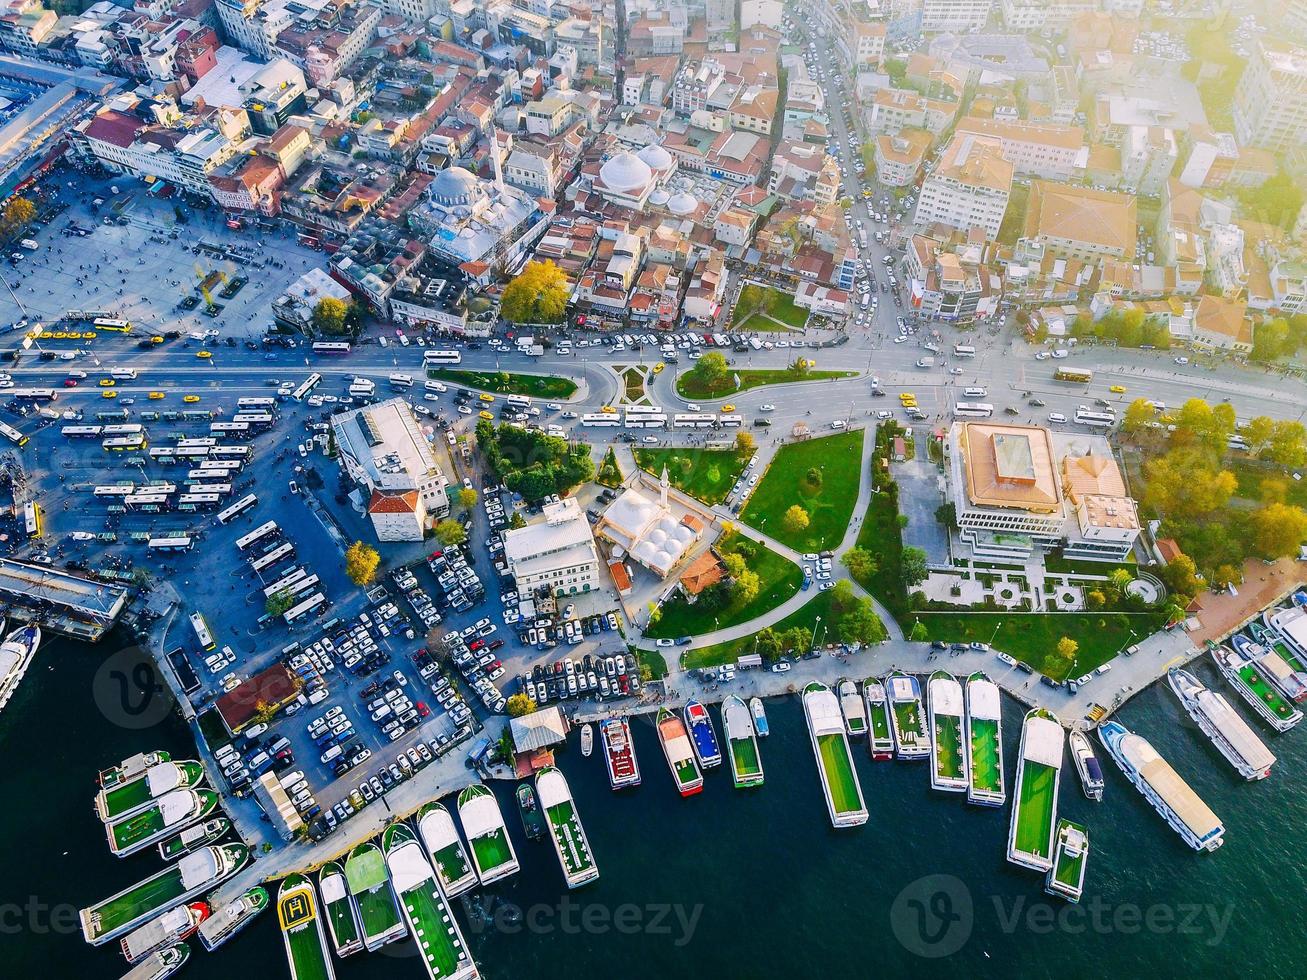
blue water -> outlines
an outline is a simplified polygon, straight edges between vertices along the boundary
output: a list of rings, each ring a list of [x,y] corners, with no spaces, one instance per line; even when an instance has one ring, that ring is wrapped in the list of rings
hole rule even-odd
[[[792,698],[767,703],[772,735],[761,742],[767,785],[751,792],[734,791],[725,765],[710,772],[702,795],[686,800],[677,797],[649,720],[632,725],[644,784],[616,795],[608,789],[600,754],[584,760],[574,745],[559,755],[602,872],[599,882],[569,895],[550,844],[525,841],[508,785],[497,787],[524,871],[458,913],[483,974],[489,977],[590,976],[663,979],[673,972],[728,978],[901,974],[1003,976],[1168,975],[1302,977],[1307,971],[1299,920],[1307,876],[1300,853],[1307,808],[1303,778],[1307,730],[1265,738],[1280,758],[1269,781],[1248,785],[1212,750],[1163,685],[1136,697],[1118,719],[1148,737],[1227,824],[1226,846],[1210,856],[1191,853],[1108,761],[1105,802],[1085,801],[1068,758],[1062,783],[1062,813],[1089,824],[1092,847],[1084,902],[1075,909],[1044,896],[1041,876],[1010,866],[1004,858],[1009,812],[969,807],[958,797],[929,791],[925,763],[872,762],[860,740],[854,753],[871,817],[866,827],[838,832],[830,829],[799,704]],[[151,854],[120,860],[110,857],[91,803],[95,770],[137,750],[162,746],[187,756],[190,736],[173,715],[143,729],[125,728],[112,683],[96,673],[106,650],[53,641],[0,721],[5,767],[0,773],[1,882],[0,929],[5,937],[5,977],[120,977],[126,966],[112,946],[92,950],[79,939],[74,910],[149,874],[158,862]],[[273,913],[213,955],[196,947],[184,977],[288,976]],[[338,963],[341,980],[423,977],[407,946]],[[1018,704],[1005,706],[1005,752],[1011,781],[1021,714]],[[1220,690],[1223,682],[1203,665],[1199,676]]]

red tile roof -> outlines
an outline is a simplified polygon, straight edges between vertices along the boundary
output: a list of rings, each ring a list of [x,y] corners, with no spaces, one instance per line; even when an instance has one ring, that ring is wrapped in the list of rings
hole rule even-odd
[[[369,513],[376,514],[396,514],[415,513],[417,509],[418,499],[417,491],[413,490],[395,494],[387,494],[374,490],[368,506]]]

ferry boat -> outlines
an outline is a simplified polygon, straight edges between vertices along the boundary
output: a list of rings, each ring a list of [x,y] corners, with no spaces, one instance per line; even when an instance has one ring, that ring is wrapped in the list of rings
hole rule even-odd
[[[85,940],[92,945],[101,945],[156,917],[169,908],[194,898],[229,877],[246,864],[249,858],[249,849],[241,843],[212,845],[182,857],[177,863],[95,905],[82,909],[78,915]]]
[[[4,708],[17,689],[27,670],[41,641],[41,629],[35,625],[26,625],[12,632],[0,646],[0,711]],[[4,626],[4,619],[0,616],[0,632]]]
[[[856,684],[849,679],[840,680],[837,686],[837,692],[845,724],[846,732],[851,738],[864,736],[867,732],[867,719],[864,705]]]
[[[150,807],[162,796],[173,791],[195,789],[204,780],[204,769],[198,761],[186,760],[179,762],[166,761],[155,764],[132,779],[100,790],[95,801],[95,808],[101,820],[107,823],[118,821]]]
[[[769,733],[769,728],[764,706],[762,699],[755,696],[749,700],[749,707],[752,714],[755,733],[758,737],[767,737]]]
[[[1267,621],[1286,610],[1268,610],[1263,616],[1263,621],[1253,620],[1247,624],[1248,632],[1257,643],[1277,653],[1294,671],[1307,673],[1307,655],[1300,654],[1291,648],[1279,631],[1267,625]]]
[[[1079,730],[1071,732],[1068,740],[1071,755],[1086,798],[1095,801],[1101,801],[1103,796],[1104,782],[1101,768],[1087,736]]]
[[[1191,788],[1142,736],[1130,732],[1117,722],[1109,721],[1099,727],[1100,739],[1122,771],[1184,841],[1196,850],[1212,851],[1222,846],[1225,829],[1220,820]]]
[[[755,730],[751,713],[741,698],[733,695],[726,698],[722,707],[722,717],[725,740],[735,787],[744,788],[763,785],[764,774],[757,743]]]
[[[320,869],[318,883],[323,912],[330,940],[337,956],[343,958],[358,952],[364,948],[357,908],[350,894],[347,878],[341,864],[333,861],[326,864]]]
[[[534,841],[543,840],[546,832],[543,820],[533,788],[528,783],[522,783],[517,787],[516,795],[524,831],[528,839]]]
[[[1020,742],[1014,802],[1012,809],[1006,858],[1012,863],[1046,873],[1052,866],[1053,842],[1056,820],[1058,793],[1065,734],[1055,715],[1044,709],[1033,709],[1025,715]]]
[[[122,937],[120,947],[128,963],[135,964],[153,953],[188,939],[211,913],[209,907],[203,900],[187,904],[180,904]]]
[[[536,773],[536,790],[568,887],[576,888],[599,878],[599,871],[581,822],[569,787],[561,771],[553,767],[544,767]]]
[[[257,886],[249,889],[236,899],[214,912],[199,925],[198,936],[201,944],[210,953],[243,929],[269,905],[269,894],[263,887]]]
[[[967,730],[965,740],[969,778],[967,793],[968,802],[989,806],[1002,806],[1006,799],[1001,726],[1001,701],[999,689],[982,671],[969,676],[965,689]]]
[[[160,750],[147,753],[139,753],[123,760],[115,766],[100,771],[98,775],[98,785],[103,789],[111,790],[123,784],[134,780],[142,775],[150,768],[171,761],[170,753]],[[5,621],[0,617],[0,629]]]
[[[402,940],[407,935],[407,929],[400,916],[381,850],[374,842],[367,841],[356,846],[345,860],[344,870],[349,892],[358,913],[362,941],[365,949],[372,952],[390,943]]]
[[[422,848],[410,828],[405,823],[393,823],[382,834],[382,845],[388,870],[410,931],[414,937],[429,980],[474,980],[479,974],[458,925]]]
[[[626,719],[610,719],[603,722],[600,728],[604,749],[610,785],[613,790],[639,785],[641,778],[632,740],[629,724]]]
[[[447,808],[439,802],[429,802],[419,809],[416,820],[418,831],[443,892],[449,898],[453,898],[475,887],[478,883],[477,874],[470,861],[452,817]]]
[[[900,672],[893,672],[887,679],[886,689],[890,705],[897,757],[901,759],[914,760],[927,758],[930,752],[925,719],[923,715],[920,683],[917,677]]]
[[[696,794],[702,790],[703,778],[693,752],[685,726],[679,717],[668,708],[661,708],[655,718],[659,737],[668,765],[680,794],[684,797]]]
[[[952,675],[942,671],[936,671],[930,677],[927,684],[930,731],[931,787],[937,790],[949,792],[965,792],[970,782],[967,767],[967,754],[963,746],[963,724],[964,708],[962,687]]]
[[[210,816],[218,806],[219,796],[214,790],[175,790],[157,799],[152,805],[129,816],[105,825],[106,836],[112,853],[119,857],[128,856],[146,848],[181,829]]]
[[[166,861],[174,860],[199,847],[215,842],[227,834],[231,826],[230,820],[224,817],[218,817],[186,828],[173,836],[158,843],[158,850],[162,859]]]
[[[580,741],[581,752],[583,756],[588,758],[592,753],[593,747],[593,726],[588,722],[581,726]]]
[[[482,885],[488,884],[518,872],[519,865],[496,798],[487,787],[478,783],[465,788],[458,796],[458,809],[464,832],[469,844],[477,874]]]
[[[705,770],[720,765],[722,760],[721,750],[708,712],[705,706],[697,700],[691,700],[685,705],[683,713],[686,726],[690,733],[693,750],[700,766]]]
[[[1257,643],[1244,634],[1235,634],[1229,638],[1231,643],[1237,651],[1257,663],[1271,683],[1293,702],[1298,703],[1307,700],[1307,675],[1295,670],[1280,654]]]
[[[1293,597],[1291,606],[1287,608],[1267,610],[1263,615],[1262,621],[1278,642],[1274,644],[1274,648],[1296,672],[1307,672],[1307,607],[1300,599],[1306,594],[1298,591]]]
[[[1244,778],[1251,781],[1267,777],[1276,758],[1252,729],[1234,710],[1222,695],[1205,687],[1194,675],[1178,667],[1168,672],[1168,682],[1184,708],[1219,751]]]
[[[189,948],[184,942],[154,953],[123,975],[122,980],[166,980],[183,967],[191,954]]]
[[[1064,819],[1058,819],[1054,863],[1047,875],[1045,889],[1048,894],[1061,897],[1072,903],[1078,903],[1082,895],[1089,848],[1088,830],[1083,826]]]
[[[1278,732],[1289,731],[1303,719],[1303,713],[1289,702],[1267,679],[1258,663],[1242,653],[1223,646],[1212,646],[1211,651],[1213,659],[1221,673],[1231,684],[1239,695],[1268,723]]]
[[[879,679],[873,677],[863,680],[863,690],[868,720],[869,732],[868,744],[872,758],[878,760],[892,759],[894,752],[894,740],[886,691],[884,686]]]
[[[826,685],[814,681],[805,687],[802,699],[812,746],[832,825],[837,828],[860,825],[868,820],[868,813],[849,748],[838,700]]]
[[[326,946],[326,941],[314,891],[310,880],[302,874],[292,874],[281,883],[277,899],[277,914],[289,965],[291,980],[335,980],[334,967]]]

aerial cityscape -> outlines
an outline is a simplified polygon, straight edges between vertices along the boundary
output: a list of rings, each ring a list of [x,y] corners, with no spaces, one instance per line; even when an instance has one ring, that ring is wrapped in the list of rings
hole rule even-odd
[[[250,974],[304,980],[589,975],[770,977],[959,969],[977,976],[1102,973],[1303,976],[1307,956],[1284,936],[1307,876],[1290,834],[1307,810],[1307,358],[1307,0],[0,0],[0,732],[6,974],[152,979]]]

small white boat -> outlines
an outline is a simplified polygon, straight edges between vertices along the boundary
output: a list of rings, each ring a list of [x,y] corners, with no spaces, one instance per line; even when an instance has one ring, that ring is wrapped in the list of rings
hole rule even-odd
[[[1071,732],[1068,740],[1073,761],[1085,795],[1089,800],[1102,801],[1104,781],[1100,766],[1087,736],[1079,730]]]
[[[760,697],[752,697],[749,702],[749,706],[753,717],[755,734],[759,737],[767,737],[769,730],[764,705]]]
[[[587,757],[591,755],[593,748],[593,726],[589,723],[582,725],[580,740],[582,756]]]

